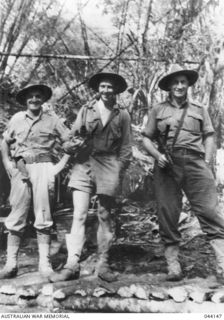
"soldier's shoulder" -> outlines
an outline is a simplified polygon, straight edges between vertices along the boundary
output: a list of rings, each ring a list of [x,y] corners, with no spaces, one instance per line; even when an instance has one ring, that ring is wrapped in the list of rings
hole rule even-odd
[[[158,102],[154,104],[150,110],[152,111],[155,110],[153,111],[157,113],[159,112],[168,106],[169,106],[169,105],[168,101],[161,101],[163,102]]]
[[[85,108],[92,109],[94,107],[98,100],[95,98],[93,98],[93,99],[86,103],[82,106],[82,109],[87,109]]]
[[[193,100],[195,101],[190,100],[190,104],[194,107],[200,109],[204,109],[205,107],[206,106],[202,106],[204,105],[198,101]]]
[[[155,103],[153,107],[156,108],[162,108],[167,106],[170,105],[168,101],[166,100],[163,101]]]
[[[11,117],[11,119],[9,120],[14,121],[15,121],[23,119],[25,117],[25,113],[27,112],[23,111],[20,111],[16,113]]]

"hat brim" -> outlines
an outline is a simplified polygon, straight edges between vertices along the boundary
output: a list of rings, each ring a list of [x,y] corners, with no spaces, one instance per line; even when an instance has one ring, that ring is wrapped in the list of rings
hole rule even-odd
[[[110,80],[114,83],[115,89],[115,93],[118,94],[124,92],[127,88],[127,84],[124,78],[121,76],[117,74],[111,73],[98,73],[91,77],[88,83],[88,86],[95,91],[98,92],[100,82],[106,79]]]
[[[165,91],[170,91],[170,86],[171,82],[175,76],[184,75],[187,77],[189,84],[189,86],[192,86],[196,82],[198,78],[198,74],[196,71],[192,70],[182,70],[180,71],[179,71],[169,74],[161,79],[158,84],[159,88]]]
[[[27,87],[26,87],[18,92],[16,96],[16,101],[22,105],[25,105],[26,103],[26,97],[29,92],[34,90],[38,90],[39,91],[43,94],[44,100],[43,102],[45,102],[50,99],[52,95],[52,91],[51,88],[45,85],[41,84],[37,85],[31,85]]]

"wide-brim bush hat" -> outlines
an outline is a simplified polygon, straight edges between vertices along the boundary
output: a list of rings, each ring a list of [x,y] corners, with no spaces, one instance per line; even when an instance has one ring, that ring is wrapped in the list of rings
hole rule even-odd
[[[127,88],[127,84],[125,80],[121,75],[109,72],[101,72],[103,73],[98,73],[92,76],[89,81],[88,83],[89,87],[93,89],[94,91],[98,92],[100,82],[107,79],[107,80],[111,80],[113,82],[114,86],[115,93],[118,94],[124,92]]]
[[[25,87],[18,92],[16,96],[16,101],[20,103],[21,105],[25,105],[26,103],[26,99],[27,95],[30,91],[37,90],[41,92],[43,94],[44,100],[43,102],[45,102],[50,99],[52,95],[52,91],[51,88],[44,84],[33,84]]]
[[[190,86],[194,85],[198,78],[198,72],[194,70],[191,70],[185,69],[180,66],[176,64],[174,65],[172,65],[168,73],[160,80],[158,84],[159,88],[165,91],[170,91],[170,84],[174,77],[181,75],[185,75],[187,78]]]

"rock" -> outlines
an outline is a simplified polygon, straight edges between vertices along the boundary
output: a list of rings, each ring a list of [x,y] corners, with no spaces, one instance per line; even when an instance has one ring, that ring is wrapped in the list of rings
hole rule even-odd
[[[38,293],[34,291],[31,287],[27,288],[22,288],[24,287],[20,288],[17,291],[17,293],[18,297],[25,298],[35,298],[38,294]]]
[[[58,301],[54,300],[52,296],[48,295],[46,295],[40,294],[37,298],[36,300],[38,305],[42,307],[47,308],[49,310],[53,310],[53,309],[55,306],[57,302]]]
[[[136,298],[146,300],[149,298],[149,294],[150,290],[149,287],[138,284],[132,284],[130,287],[130,289],[132,293]]]
[[[104,288],[100,287],[96,287],[94,290],[92,295],[95,297],[100,297],[105,295],[109,292]]]
[[[124,298],[129,298],[133,296],[133,293],[131,289],[129,288],[131,287],[127,287],[128,286],[124,287],[120,287],[117,292],[118,295]]]
[[[53,298],[57,300],[64,300],[66,298],[66,294],[60,289],[56,291],[53,293]]]
[[[9,295],[11,294],[4,294],[0,293],[0,305],[17,305],[18,298],[15,294]]]
[[[160,288],[156,289],[155,289],[150,292],[150,298],[151,296],[153,300],[162,301],[168,300],[169,299],[169,295],[168,294],[164,289]]]
[[[185,288],[179,287],[173,287],[175,288],[168,289],[167,293],[168,293],[169,296],[176,302],[181,303],[179,302],[184,302],[186,299],[188,295],[187,290],[186,292]]]
[[[53,295],[53,293],[54,289],[53,284],[47,284],[43,286],[41,290],[41,293],[45,296],[49,296]]]
[[[87,294],[83,289],[79,289],[74,292],[75,295],[79,295],[83,297],[87,296]]]
[[[189,299],[196,303],[201,303],[205,301],[206,301],[207,295],[207,291],[198,289],[199,288],[196,288],[189,292]]]
[[[224,290],[222,290],[224,289],[220,290],[214,293],[211,297],[211,301],[215,303],[223,303],[224,301]]]
[[[36,299],[33,298],[25,299],[21,297],[20,296],[17,300],[17,306],[18,306],[22,307],[20,308],[24,310],[24,308],[28,308],[35,307],[37,306],[37,302]]]
[[[12,295],[16,294],[16,287],[12,285],[3,285],[0,289],[0,293],[8,295]]]

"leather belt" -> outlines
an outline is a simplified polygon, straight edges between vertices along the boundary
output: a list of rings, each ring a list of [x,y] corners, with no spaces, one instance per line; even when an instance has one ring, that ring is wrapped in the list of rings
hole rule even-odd
[[[199,158],[204,158],[204,154],[201,152],[195,150],[184,148],[174,148],[172,152],[172,155],[178,155],[176,154],[183,155],[195,155],[201,157]]]
[[[39,163],[46,162],[53,162],[52,156],[48,154],[39,154],[37,155],[23,156],[16,158],[15,159],[16,162],[22,158],[25,162],[27,164]]]

